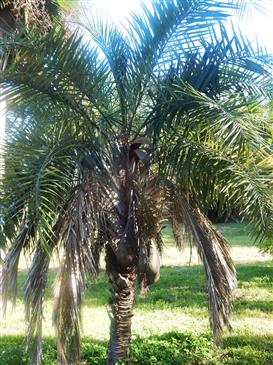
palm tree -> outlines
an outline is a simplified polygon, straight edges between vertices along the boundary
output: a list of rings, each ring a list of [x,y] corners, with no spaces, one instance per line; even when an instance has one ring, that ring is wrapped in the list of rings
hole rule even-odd
[[[269,153],[269,128],[257,105],[267,96],[270,76],[270,60],[259,51],[255,51],[242,35],[234,33],[229,36],[223,22],[237,3],[201,0],[155,1],[139,15],[135,14],[126,32],[104,21],[90,21],[85,27],[93,42],[87,43],[77,34],[68,36],[64,30],[52,28],[47,34],[38,34],[29,27],[23,34],[14,34],[1,44],[4,50],[15,55],[12,62],[1,75],[1,85],[11,108],[12,120],[9,124],[2,198],[5,234],[13,242],[4,263],[1,284],[4,308],[8,299],[16,300],[18,260],[22,251],[35,253],[24,286],[25,293],[27,326],[27,346],[32,349],[31,364],[41,364],[41,346],[43,299],[51,257],[56,252],[62,257],[55,284],[54,322],[56,326],[59,364],[78,364],[80,356],[80,311],[88,276],[95,277],[98,270],[100,254],[105,251],[106,268],[111,286],[111,324],[107,358],[108,365],[126,357],[131,338],[131,324],[137,279],[145,287],[159,279],[159,253],[162,248],[161,233],[161,219],[167,216],[171,221],[178,248],[183,249],[182,227],[195,244],[205,267],[208,289],[209,315],[216,342],[220,339],[224,325],[230,326],[231,299],[235,283],[235,271],[226,242],[205,215],[214,202],[220,202],[223,207],[236,205],[254,226],[254,232],[259,239],[267,239],[272,225],[272,167],[267,164]]]

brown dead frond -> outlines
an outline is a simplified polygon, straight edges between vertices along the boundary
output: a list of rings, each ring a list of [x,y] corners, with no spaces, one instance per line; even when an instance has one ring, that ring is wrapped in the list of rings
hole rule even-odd
[[[46,286],[51,252],[50,252],[40,245],[40,241],[37,241],[35,252],[30,269],[27,275],[24,287],[24,293],[27,329],[26,336],[26,349],[32,348],[31,364],[40,364],[42,355],[42,331],[43,309],[44,294]]]
[[[208,284],[209,308],[210,323],[214,333],[215,343],[219,342],[222,334],[224,325],[231,329],[230,317],[231,313],[233,292],[236,285],[236,275],[234,265],[229,252],[228,246],[226,241],[216,229],[205,215],[201,211],[195,203],[192,198],[188,198],[185,193],[178,191],[173,192],[172,207],[177,221],[184,225],[185,229],[191,237],[196,245],[199,255],[203,262]]]
[[[180,251],[183,251],[185,247],[184,239],[181,231],[183,227],[181,223],[177,220],[175,215],[173,213],[171,216],[170,214],[171,225],[174,238],[177,246]]]
[[[163,217],[163,192],[162,187],[158,184],[156,184],[154,177],[144,176],[140,176],[139,178],[134,180],[134,192],[136,196],[136,218],[138,234],[138,237],[147,242],[157,236],[161,226],[161,222]]]
[[[99,258],[95,244],[98,233],[97,206],[95,210],[94,205],[96,201],[94,188],[92,191],[91,181],[88,178],[83,185],[79,188],[65,213],[65,218],[60,229],[60,239],[62,243],[63,257],[61,265],[55,283],[55,295],[54,322],[57,332],[57,339],[59,363],[64,365],[78,362],[80,358],[81,307],[82,302],[86,285],[86,274],[88,273],[95,277]]]
[[[10,300],[15,305],[17,290],[17,280],[18,266],[21,253],[24,248],[29,242],[31,238],[30,234],[30,230],[26,225],[22,225],[16,238],[14,242],[10,248],[6,257],[5,258],[1,273],[0,282],[1,293],[3,309],[3,313],[6,313],[7,303]]]

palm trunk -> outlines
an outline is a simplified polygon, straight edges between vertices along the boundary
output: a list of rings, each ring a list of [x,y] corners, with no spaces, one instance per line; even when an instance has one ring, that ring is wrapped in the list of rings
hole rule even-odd
[[[126,359],[128,355],[128,350],[131,339],[131,321],[133,314],[133,309],[135,294],[135,284],[137,275],[135,266],[131,266],[124,269],[117,264],[115,256],[109,247],[107,258],[107,269],[111,286],[112,297],[110,302],[111,310],[111,316],[110,337],[107,354],[106,365],[113,365],[122,359]]]

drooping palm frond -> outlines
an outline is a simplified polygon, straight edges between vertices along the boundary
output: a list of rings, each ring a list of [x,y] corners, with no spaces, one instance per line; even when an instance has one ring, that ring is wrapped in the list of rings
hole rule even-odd
[[[235,269],[225,240],[215,228],[205,215],[201,212],[192,199],[187,197],[182,191],[178,192],[172,192],[173,204],[172,202],[171,211],[179,222],[184,225],[186,230],[195,243],[200,257],[204,265],[208,286],[209,309],[210,321],[216,343],[219,343],[222,333],[224,324],[231,329],[230,319],[231,309],[231,303],[236,282],[235,275]]]
[[[154,141],[160,146],[158,151],[159,169],[163,177],[167,175],[197,194],[199,203],[207,210],[212,201],[219,199],[244,211],[254,225],[257,237],[266,238],[272,225],[272,203],[270,181],[272,174],[272,167],[268,166],[259,167],[259,161],[264,159],[271,154],[268,143],[270,136],[270,125],[259,109],[259,103],[265,96],[260,90],[263,84],[269,85],[272,80],[272,66],[270,62],[251,70],[245,67],[248,77],[254,77],[260,87],[255,89],[244,88],[241,83],[239,92],[235,94],[233,90],[228,90],[233,84],[236,89],[236,79],[241,80],[237,75],[226,84],[226,75],[231,69],[226,67],[225,62],[230,63],[236,51],[228,47],[230,54],[227,59],[224,50],[220,47],[215,49],[215,59],[220,61],[218,71],[214,70],[210,82],[208,77],[206,67],[200,68],[190,63],[184,67],[180,65],[171,68],[166,76],[160,80],[161,88],[158,88],[154,103],[156,106],[146,121],[154,134]],[[244,77],[243,64],[253,52],[249,49],[244,56],[239,56],[240,63]],[[227,195],[227,185],[232,187]],[[207,65],[213,65],[213,60]]]
[[[144,122],[142,126],[151,126],[151,132],[160,133],[160,129],[170,128],[174,123],[178,124],[179,119],[184,122],[189,119],[187,113],[196,113],[200,112],[200,116],[195,115],[195,120],[206,122],[210,127],[212,122],[218,112],[214,109],[215,113],[211,111],[212,120],[201,117],[207,115],[215,106],[219,112],[222,104],[225,117],[222,113],[221,123],[225,126],[227,119],[237,117],[230,112],[240,111],[245,112],[255,109],[255,105],[271,95],[272,73],[272,59],[261,52],[255,50],[247,40],[240,34],[234,33],[228,36],[226,28],[222,24],[220,36],[212,32],[212,39],[201,42],[201,47],[192,47],[192,51],[187,51],[167,67],[158,77],[158,86],[150,90],[151,103],[155,105],[154,109]],[[205,114],[201,107],[206,105],[208,109]],[[179,102],[179,89],[181,98]],[[223,106],[226,101],[227,107]]]
[[[55,249],[60,238],[60,230],[62,227],[65,217],[64,212],[67,206],[64,206],[62,211],[55,224],[52,230],[52,235],[48,241],[46,246],[41,244],[41,240],[37,240],[35,247],[35,250],[31,265],[26,277],[24,287],[24,293],[25,309],[27,329],[26,334],[26,348],[27,350],[31,349],[31,357],[30,364],[41,364],[42,358],[42,332],[43,310],[43,304],[48,275],[49,265],[53,254],[53,250]]]
[[[253,224],[252,232],[257,241],[267,240],[272,242],[272,229],[273,219],[272,214],[273,202],[272,165],[271,167],[267,165],[261,166],[260,161],[256,161],[256,163],[250,164],[246,170],[241,166],[234,166],[226,169],[227,175],[233,176],[233,181],[229,181],[222,189],[223,193],[227,196],[226,200],[232,202],[236,206],[240,207],[241,212],[247,216],[249,222]]]
[[[26,320],[27,327],[26,336],[26,348],[27,350],[31,349],[31,357],[30,364],[41,364],[42,358],[42,331],[43,309],[44,294],[46,286],[51,253],[43,247],[38,240],[32,263],[27,275],[24,287],[25,296]]]
[[[181,91],[181,100],[182,106],[178,101],[177,105],[178,113],[181,106],[183,110],[183,103],[186,103],[186,118],[181,122],[185,124],[194,120],[199,127],[200,138],[202,141],[204,134],[208,139],[208,136],[213,135],[215,140],[220,141],[226,146],[241,148],[243,146],[247,147],[247,144],[256,150],[262,147],[266,142],[266,138],[268,135],[268,125],[266,120],[255,113],[255,108],[258,103],[257,99],[251,97],[242,99],[241,95],[234,95],[223,94],[221,100],[215,100],[208,97],[202,93],[198,92],[189,85],[183,85]],[[196,109],[206,118],[198,116]],[[179,99],[179,86],[176,93]],[[182,91],[185,87],[187,92]],[[177,119],[177,124],[180,122]],[[190,92],[192,93],[190,98]]]
[[[180,251],[183,251],[185,247],[184,239],[183,236],[181,232],[182,231],[182,227],[181,222],[179,222],[174,214],[171,214],[170,217],[172,228],[173,235],[177,246]]]
[[[98,264],[95,260],[100,257],[94,255],[95,247],[95,237],[98,232],[97,211],[93,209],[95,196],[92,193],[92,180],[87,179],[80,188],[64,213],[63,220],[60,230],[60,238],[63,245],[63,259],[55,283],[55,298],[54,321],[57,330],[58,338],[58,346],[59,360],[60,364],[75,363],[79,361],[80,356],[81,306],[86,285],[86,273],[95,276]]]
[[[66,364],[72,362],[78,361],[80,357],[80,333],[81,329],[80,324],[80,311],[79,307],[82,301],[83,291],[83,284],[81,281],[80,273],[76,263],[75,249],[69,247],[66,252],[60,269],[57,277],[55,293],[56,298],[54,318],[54,323],[57,329],[58,360],[60,364]]]
[[[22,224],[20,228],[19,232],[13,244],[10,248],[8,253],[4,261],[1,274],[0,283],[3,311],[5,314],[6,310],[8,301],[11,300],[13,304],[15,304],[17,291],[17,280],[18,266],[21,253],[25,247],[29,244],[29,240],[31,240],[32,236],[32,229],[26,225]]]
[[[16,226],[24,217],[31,222],[34,227],[39,226],[39,239],[47,241],[47,236],[51,236],[52,232],[52,228],[51,224],[54,220],[59,208],[63,205],[69,192],[73,187],[74,166],[73,165],[73,152],[69,159],[68,155],[73,149],[73,144],[66,140],[67,149],[60,143],[62,139],[60,131],[56,131],[58,136],[55,141],[48,141],[43,133],[38,137],[25,129],[25,135],[21,134],[15,139],[10,141],[5,147],[12,153],[6,158],[5,165],[4,185],[9,187],[4,189],[2,200],[4,208],[3,213],[8,227],[12,224]],[[52,130],[52,137],[54,133]]]

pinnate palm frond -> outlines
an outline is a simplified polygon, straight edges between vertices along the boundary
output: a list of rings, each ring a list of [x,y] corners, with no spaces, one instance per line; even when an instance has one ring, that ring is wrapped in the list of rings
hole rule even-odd
[[[94,210],[94,205],[96,198],[91,186],[92,182],[88,178],[79,189],[70,203],[64,215],[63,223],[60,228],[60,239],[63,246],[63,259],[55,283],[55,298],[54,321],[57,331],[59,360],[60,364],[75,363],[79,361],[80,357],[81,306],[86,285],[86,273],[95,276],[99,258],[96,254],[95,241],[98,227],[97,210]]]
[[[233,148],[226,146],[218,141],[214,142],[212,136],[207,139],[202,141],[198,133],[198,138],[194,134],[187,139],[182,131],[181,136],[169,143],[170,152],[165,151],[166,161],[162,161],[161,174],[174,177],[184,188],[195,192],[196,200],[199,204],[206,212],[210,209],[212,202],[219,202],[223,210],[236,207],[247,217],[253,228],[253,235],[259,240],[272,240],[272,222],[273,218],[272,211],[273,207],[272,192],[273,191],[272,180],[273,171],[270,162],[271,152],[262,147],[266,144],[266,139],[259,149],[253,146],[241,148],[235,144]]]
[[[171,214],[170,218],[173,235],[176,243],[176,245],[180,251],[183,251],[185,247],[185,244],[183,236],[181,232],[183,228],[181,222],[178,221],[175,214]]]
[[[212,29],[210,36],[200,40],[199,45],[185,52],[178,44],[176,49],[177,57],[180,62],[178,69],[180,79],[188,83],[200,92],[214,98],[231,89],[237,92],[258,95],[265,95],[266,92],[270,93],[268,82],[272,76],[272,60],[268,55],[257,47],[257,49],[252,44],[242,33],[239,29],[232,28],[230,32],[226,24],[220,24],[220,26]],[[248,85],[250,80],[253,85]]]
[[[98,53],[94,48],[82,44],[82,38],[76,34],[67,37],[66,31],[54,28],[41,38],[33,28],[28,31],[24,30],[24,42],[21,41],[21,35],[12,34],[1,45],[4,51],[16,55],[11,61],[5,72],[1,77],[1,83],[5,85],[4,97],[12,101],[13,105],[20,105],[26,101],[38,110],[41,104],[54,104],[54,110],[64,111],[69,110],[80,119],[87,120],[95,129],[99,127],[92,114],[92,106],[99,114],[106,115],[108,121],[112,112],[107,111],[111,95],[107,90],[106,81],[108,77],[107,69],[104,63],[99,60]],[[84,106],[91,103],[90,110]]]
[[[75,255],[76,251],[74,247],[69,247],[65,253],[61,267],[58,274],[55,286],[55,293],[56,299],[55,304],[54,323],[57,329],[58,360],[60,364],[65,364],[77,361],[80,359],[80,333],[81,329],[80,320],[80,311],[79,307],[83,298],[83,285],[81,273],[76,262],[77,259]]]
[[[173,2],[175,1],[153,1],[150,8],[143,6],[143,12],[134,16],[129,30],[133,45],[134,43],[135,54],[133,62],[138,76],[136,79],[141,86],[140,99],[147,96],[144,90],[149,87],[150,81],[154,82],[154,70],[159,71],[177,60],[178,56],[177,49],[181,48],[196,52],[196,41],[202,37],[211,34],[211,26],[214,21],[219,21],[225,19],[230,11],[234,8],[234,2],[225,3],[217,1],[200,1],[192,0]],[[175,48],[175,52],[172,51],[172,44],[176,44]]]
[[[35,228],[39,227],[39,239],[47,241],[47,236],[51,237],[52,232],[52,228],[51,224],[54,220],[60,206],[62,206],[67,198],[68,193],[73,187],[74,168],[73,153],[73,145],[67,139],[66,144],[67,148],[60,144],[62,139],[51,141],[46,140],[44,135],[40,135],[36,130],[36,134],[25,134],[7,144],[6,148],[9,152],[5,161],[6,165],[4,177],[4,187],[3,198],[5,222],[13,221],[15,225],[22,220],[25,215]]]
[[[1,295],[2,299],[3,312],[5,313],[7,308],[7,303],[10,299],[15,305],[17,290],[17,279],[18,267],[20,256],[23,250],[29,243],[32,238],[32,231],[30,227],[26,225],[22,224],[20,228],[19,232],[8,252],[4,261],[1,273],[0,282]]]
[[[126,91],[129,87],[133,93],[138,91],[133,89],[136,85],[132,82],[132,77],[134,77],[134,66],[132,62],[134,56],[134,52],[129,43],[127,38],[117,26],[100,18],[91,17],[93,18],[91,19],[87,17],[86,21],[82,23],[82,27],[86,30],[103,54],[109,67],[109,69],[116,87],[117,96],[118,96],[123,123],[126,125],[126,120],[124,119],[131,110],[128,106],[132,98],[128,98]]]
[[[188,202],[188,198],[182,191],[173,193],[173,205],[170,209],[176,218],[184,227],[196,245],[200,257],[203,262],[207,279],[208,287],[209,309],[210,321],[216,343],[218,343],[222,334],[224,325],[231,329],[230,319],[231,309],[231,303],[236,282],[235,275],[235,269],[225,240],[215,228],[205,215],[201,212],[192,199]]]
[[[52,252],[49,252],[49,249],[46,250],[44,246],[43,248],[39,240],[36,244],[36,248],[32,263],[26,278],[24,288],[24,294],[27,330],[26,333],[26,348],[27,350],[31,349],[31,355],[30,364],[40,365],[42,361],[42,332],[43,310],[44,295],[47,281],[49,265]]]
[[[231,10],[236,6],[232,1],[228,3],[227,2],[190,0],[173,2],[174,1],[155,1],[151,4],[151,8],[143,6],[143,12],[134,16],[131,25],[132,31],[138,35],[131,37],[138,41],[136,47],[138,53],[144,55],[140,57],[142,66],[145,64],[151,67],[155,66],[157,62],[163,55],[164,51],[168,52],[170,43],[172,38],[177,39],[182,43],[184,38],[189,34],[192,40],[210,33],[210,27],[213,22],[222,20],[226,18]]]
[[[42,241],[38,239],[35,246],[35,250],[31,265],[26,277],[24,287],[24,291],[25,311],[27,328],[25,345],[27,350],[31,349],[31,355],[30,364],[36,365],[40,365],[42,361],[42,332],[43,310],[43,306],[45,291],[47,283],[49,266],[53,253],[53,251],[56,247],[60,238],[60,230],[63,224],[64,218],[64,213],[66,206],[64,206],[52,230],[52,235],[48,241],[46,246],[40,242]]]
[[[185,85],[186,91],[183,98],[183,90],[181,96],[181,102],[188,103],[189,107],[187,115],[189,123],[192,119],[201,126],[200,131],[200,135],[205,134],[207,139],[209,134],[214,134],[215,138],[225,146],[238,146],[239,148],[243,145],[247,144],[256,149],[260,148],[265,143],[265,137],[269,135],[265,128],[267,121],[263,118],[255,115],[255,108],[258,103],[255,98],[249,98],[248,100],[240,95],[223,95],[221,100],[215,100],[202,93],[198,92],[189,85]],[[179,99],[179,90],[177,90],[177,95]],[[190,98],[190,92],[192,93]]]
[[[258,105],[271,93],[267,92],[272,81],[272,65],[269,61],[261,64],[258,58],[253,53],[251,61],[247,55],[238,58],[238,64],[235,68],[236,57],[231,55],[230,58],[218,48],[210,45],[213,56],[211,60],[205,60],[210,55],[200,54],[197,58],[196,54],[189,54],[187,59],[180,62],[177,66],[173,65],[163,75],[158,77],[157,88],[150,89],[150,94],[154,108],[144,123],[150,133],[159,134],[161,130],[175,128],[180,125],[185,127],[188,132],[205,123],[209,132],[213,127],[213,132],[222,135],[222,141],[240,143],[239,138],[259,143],[261,142],[261,134],[264,125],[260,123],[262,118],[258,118],[256,111]],[[250,72],[249,62],[254,63]],[[250,81],[254,86],[245,87]],[[228,134],[235,133],[235,139]],[[250,122],[247,128],[247,121],[250,117]],[[190,125],[191,121],[194,121],[194,125]],[[263,123],[267,123],[263,117]],[[240,69],[240,78],[238,73]]]
[[[226,183],[222,190],[227,197],[227,201],[230,201],[235,206],[240,207],[241,212],[247,216],[249,221],[252,225],[252,233],[255,238],[262,243],[264,241],[271,242],[272,245],[273,237],[272,238],[273,217],[272,213],[273,205],[273,186],[272,182],[273,172],[272,165],[271,167],[267,165],[263,166],[258,160],[257,163],[249,164],[246,169],[242,166],[231,166],[226,168],[226,178],[229,174],[232,179],[226,181]]]

